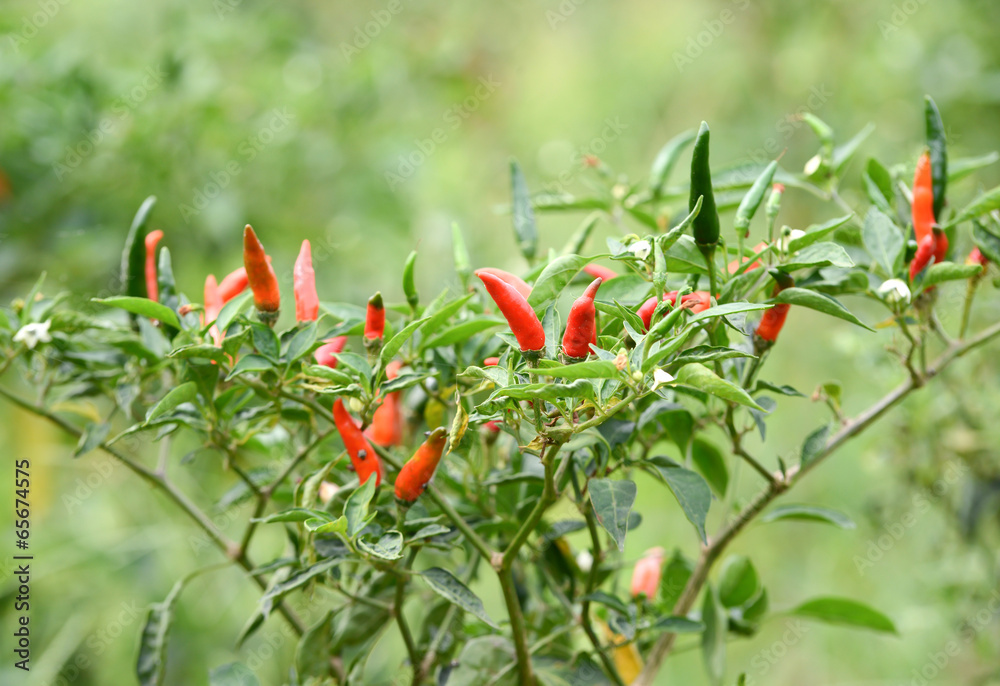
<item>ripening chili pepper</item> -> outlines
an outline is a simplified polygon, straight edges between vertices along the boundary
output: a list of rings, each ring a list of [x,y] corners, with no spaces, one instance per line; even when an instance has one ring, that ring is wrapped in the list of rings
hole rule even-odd
[[[312,263],[311,252],[311,246],[308,240],[303,240],[300,251],[293,268],[293,292],[296,309],[296,322],[308,322],[318,320],[319,304],[315,281],[315,274]]]
[[[916,167],[912,192],[911,214],[918,247],[925,237],[931,234],[933,225],[935,224],[931,161],[929,153],[925,151],[919,159]]]
[[[373,473],[376,487],[380,485],[384,471],[380,458],[368,442],[360,428],[344,406],[343,399],[339,398],[334,402],[333,413],[335,424],[359,478],[359,483],[365,484]]]
[[[385,311],[382,297],[379,291],[369,299],[367,306],[364,334],[365,341],[381,341],[384,334],[385,322]]]
[[[241,267],[228,274],[219,284],[219,291],[224,302],[228,302],[235,297],[243,292],[248,285],[248,279],[245,267]]]
[[[919,273],[929,264],[935,253],[937,241],[933,232],[931,232],[920,241],[918,248],[910,264],[909,271],[909,276],[911,283]]]
[[[973,264],[978,264],[985,267],[989,264],[989,260],[982,253],[978,247],[974,247],[970,252],[966,260],[966,264],[972,265]]]
[[[720,224],[714,196],[709,161],[710,130],[706,122],[702,122],[694,145],[691,163],[689,209],[691,212],[695,207],[699,197],[703,198],[701,209],[692,224],[695,241],[703,251],[712,251],[718,242],[720,231]]]
[[[596,313],[594,299],[603,279],[598,277],[589,285],[581,296],[574,302],[568,315],[566,328],[562,342],[564,355],[572,359],[579,359],[586,358],[590,353],[590,344],[594,341],[596,334]]]
[[[681,304],[691,308],[692,313],[697,314],[711,307],[711,297],[709,293],[705,291],[697,291],[684,295],[681,299]],[[644,330],[648,331],[651,323],[652,317],[657,305],[655,295],[645,301],[637,312],[644,324]],[[678,291],[671,291],[664,294],[662,300],[675,305]]]
[[[727,267],[728,274],[735,274],[740,268],[742,264],[747,262],[751,257],[745,256],[741,259],[737,259],[730,262]],[[763,266],[759,259],[756,260],[744,269],[744,273],[754,270]],[[767,248],[767,242],[761,242],[752,248],[754,253],[758,253]]]
[[[507,321],[523,352],[540,352],[545,346],[545,334],[541,323],[523,295],[518,290],[490,272],[480,269],[475,272]]]
[[[373,415],[371,424],[365,432],[365,436],[375,444],[385,447],[400,445],[403,441],[404,426],[405,424],[400,390],[388,393]],[[394,360],[386,366],[386,379],[396,378],[400,369],[403,365],[402,361]]]
[[[347,336],[337,336],[325,340],[323,344],[314,353],[314,358],[317,364],[334,369],[337,365],[337,354],[344,350],[347,340]]]
[[[409,503],[414,502],[423,492],[433,476],[442,456],[448,437],[448,431],[442,427],[438,427],[431,432],[428,437],[401,469],[395,480],[395,495],[400,500]]]
[[[147,297],[151,300],[158,301],[158,284],[156,251],[157,245],[164,235],[162,230],[154,230],[145,236],[145,276],[147,293]]]
[[[641,593],[651,600],[655,599],[660,583],[665,552],[661,546],[646,551],[641,559],[636,562],[633,571],[631,582],[631,597],[638,597]]]
[[[590,263],[583,267],[583,271],[590,276],[601,279],[606,282],[620,275],[610,268],[604,266]]]
[[[204,289],[204,318],[203,323],[211,323],[215,321],[225,304],[221,296],[218,284],[214,275],[210,274],[206,277]],[[216,346],[220,346],[222,341],[222,335],[218,328],[213,324],[210,330],[210,333]]]
[[[499,365],[499,357],[489,357],[484,359],[483,364],[484,367],[495,366]]]
[[[711,295],[705,291],[696,291],[682,297],[682,305],[686,305],[690,307],[692,314],[697,314],[711,308]]]
[[[790,305],[786,303],[779,303],[766,310],[755,332],[755,347],[759,349],[767,347],[775,342],[786,320]],[[776,297],[780,292],[794,285],[793,279],[784,273],[775,278],[778,280],[771,297]]]
[[[504,270],[493,268],[482,268],[476,272],[481,272],[491,274],[513,287],[526,299],[530,296],[532,288],[524,280],[517,276]]]
[[[949,246],[949,241],[945,232],[940,229],[935,225],[932,230],[935,240],[934,259],[936,263],[944,262]]]
[[[280,304],[280,296],[277,278],[267,258],[263,247],[249,223],[244,229],[244,266],[247,273],[248,283],[253,292],[255,305],[262,320],[272,326],[276,320]]]

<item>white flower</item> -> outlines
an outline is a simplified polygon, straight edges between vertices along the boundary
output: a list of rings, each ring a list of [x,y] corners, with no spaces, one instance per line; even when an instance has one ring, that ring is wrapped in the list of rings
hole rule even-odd
[[[784,230],[780,241],[779,247],[782,252],[788,252],[791,241],[802,237],[806,235],[805,231],[794,229],[789,229],[785,231]]]
[[[651,245],[649,241],[645,240],[640,240],[633,243],[627,249],[637,258],[641,260],[645,260],[651,252]]]
[[[322,481],[319,486],[318,493],[320,500],[325,504],[329,503],[337,493],[339,490],[339,486],[329,481]]]
[[[806,162],[804,169],[804,174],[807,176],[811,176],[818,171],[822,163],[822,158],[820,154],[818,154]]]
[[[30,349],[34,349],[39,342],[43,343],[47,343],[51,341],[51,337],[49,333],[49,329],[51,325],[51,319],[43,323],[30,323],[24,326],[14,335],[13,340],[16,344],[22,342]]]
[[[593,556],[588,550],[581,550],[576,557],[577,564],[581,571],[585,572],[589,572],[593,564]]]
[[[891,305],[904,304],[909,304],[911,297],[911,292],[907,284],[903,281],[899,279],[889,279],[882,284],[877,290],[877,294],[887,303]]]
[[[669,384],[675,381],[675,377],[661,368],[659,368],[653,371],[654,389],[659,388],[660,386]]]

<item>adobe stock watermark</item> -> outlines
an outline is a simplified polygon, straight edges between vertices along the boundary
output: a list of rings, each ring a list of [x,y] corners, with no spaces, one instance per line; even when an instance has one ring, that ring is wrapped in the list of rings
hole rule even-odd
[[[14,53],[20,53],[21,47],[36,36],[58,14],[62,7],[68,4],[69,0],[37,0],[38,10],[22,18],[21,25],[15,33],[10,34],[8,38]]]
[[[126,634],[126,629],[144,614],[134,601],[122,602],[114,618],[103,627],[92,632],[83,641],[80,648],[75,651],[72,658],[62,668],[56,680],[42,686],[70,686],[84,673],[88,671],[95,663],[94,658],[98,658],[102,655],[121,637]],[[128,632],[129,639],[135,638],[132,633]]]
[[[877,25],[884,40],[891,35],[899,31],[904,24],[914,15],[917,13],[922,6],[927,4],[929,0],[902,0],[904,1],[892,5],[892,10],[887,19],[883,18],[878,20]]]
[[[587,158],[591,156],[599,156],[607,150],[609,146],[620,138],[622,133],[628,129],[629,125],[620,121],[620,116],[604,119],[604,126],[599,133],[583,145],[574,150],[569,167],[557,175],[556,179],[543,184],[541,191],[555,195],[566,192],[567,188],[585,166]]]
[[[209,173],[207,182],[199,188],[194,189],[190,202],[178,204],[178,210],[187,224],[209,206],[211,202],[223,192],[244,169],[244,165],[253,161],[261,151],[273,142],[279,134],[286,129],[296,116],[286,108],[272,110],[267,124],[238,144],[236,151],[237,156],[229,160],[222,168]]]
[[[720,37],[727,27],[736,21],[737,13],[745,11],[750,5],[750,0],[731,0],[732,7],[727,7],[721,10],[717,17],[703,22],[703,30],[689,37],[683,50],[674,50],[673,59],[676,67],[681,73],[697,59]]]
[[[853,560],[859,575],[863,576],[892,549],[917,522],[922,515],[929,511],[933,503],[943,497],[968,471],[968,466],[957,460],[952,460],[947,466],[940,477],[935,480],[927,492],[918,492],[913,494],[909,508],[893,522],[883,526],[884,533],[868,541],[864,556],[855,555]]]
[[[112,115],[102,117],[98,124],[74,144],[67,147],[62,162],[53,162],[53,170],[57,179],[61,181],[67,175],[78,168],[86,158],[96,150],[97,146],[116,130],[146,98],[162,84],[166,77],[166,73],[160,65],[153,67],[148,67],[143,76],[134,86],[112,102],[110,110]]]
[[[939,676],[952,660],[974,641],[977,635],[993,622],[1000,610],[1000,590],[994,589],[987,603],[973,616],[965,620],[958,625],[957,630],[959,635],[957,639],[950,639],[939,650],[927,653],[927,660],[919,667],[913,669],[910,674],[910,686],[926,686],[933,680]]]
[[[452,133],[460,128],[502,84],[491,75],[478,78],[479,84],[471,95],[460,102],[446,109],[442,116],[444,125],[434,128],[428,137],[415,139],[411,150],[399,155],[395,169],[385,171],[385,178],[391,190],[410,179],[435,151],[448,140]]]
[[[747,674],[746,686],[756,686],[756,679],[765,677],[774,667],[778,662],[786,656],[791,648],[798,644],[809,631],[809,626],[801,620],[793,619],[785,623],[786,629],[779,638],[759,651],[750,659],[750,667],[755,671],[755,675]]]
[[[404,8],[402,0],[389,0],[383,8],[371,10],[370,15],[373,19],[355,27],[350,42],[345,41],[340,44],[340,51],[346,62],[350,62],[372,43],[392,21],[395,16],[401,13]]]
[[[561,0],[556,9],[550,9],[546,11],[545,16],[550,28],[554,30],[561,24],[568,20],[586,0]]]

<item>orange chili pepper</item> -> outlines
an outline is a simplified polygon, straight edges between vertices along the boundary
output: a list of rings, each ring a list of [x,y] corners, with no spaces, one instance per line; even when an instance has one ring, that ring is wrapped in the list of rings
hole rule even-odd
[[[148,233],[145,238],[145,276],[147,292],[147,297],[151,300],[158,301],[158,283],[156,251],[157,245],[164,235],[162,230],[155,230]]]
[[[395,496],[403,502],[412,503],[421,495],[430,481],[441,459],[448,437],[447,430],[442,427],[438,427],[428,435],[427,439],[401,469],[395,480]]]

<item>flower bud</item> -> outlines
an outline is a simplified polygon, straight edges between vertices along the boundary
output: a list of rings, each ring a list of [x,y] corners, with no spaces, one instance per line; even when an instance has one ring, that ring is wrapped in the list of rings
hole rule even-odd
[[[899,279],[889,279],[880,286],[877,291],[877,295],[890,305],[909,304],[911,297],[911,292],[907,284],[903,281]]]

